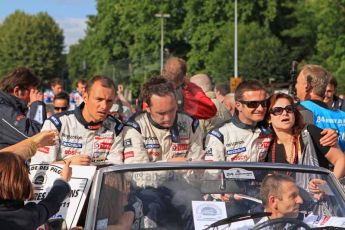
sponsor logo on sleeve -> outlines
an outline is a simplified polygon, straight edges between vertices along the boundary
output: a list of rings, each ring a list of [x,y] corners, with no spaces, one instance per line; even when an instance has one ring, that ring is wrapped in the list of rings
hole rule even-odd
[[[124,159],[125,159],[129,158],[134,157],[134,152],[132,151],[128,151],[130,152],[125,152],[124,155]]]
[[[124,146],[125,148],[130,147],[132,147],[132,141],[130,137],[129,139],[125,139],[124,142]]]
[[[81,153],[79,151],[72,149],[67,149],[69,150],[64,150],[64,154],[67,155],[78,155]]]
[[[188,150],[189,146],[189,144],[172,144],[172,150],[175,151],[184,151]]]

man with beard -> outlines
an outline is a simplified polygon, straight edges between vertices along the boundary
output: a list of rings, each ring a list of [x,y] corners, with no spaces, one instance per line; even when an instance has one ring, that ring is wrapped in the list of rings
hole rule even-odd
[[[140,163],[164,161],[193,161],[201,160],[203,156],[202,134],[198,120],[184,113],[177,112],[178,108],[177,106],[175,89],[171,82],[162,77],[154,77],[144,84],[142,91],[142,96],[143,100],[148,106],[145,112],[137,114],[130,118],[123,129],[124,147],[124,163]],[[179,215],[182,221],[183,229],[194,229],[194,227],[191,204],[191,200],[201,200],[201,192],[190,183],[182,179],[170,182],[163,180],[169,178],[162,172],[148,172],[136,174],[135,178],[136,186],[142,189],[135,195],[143,201],[144,219],[144,226],[151,228],[166,226],[173,214]],[[177,173],[176,177],[185,176]]]

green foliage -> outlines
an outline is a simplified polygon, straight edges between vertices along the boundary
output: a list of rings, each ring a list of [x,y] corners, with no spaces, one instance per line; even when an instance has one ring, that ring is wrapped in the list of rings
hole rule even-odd
[[[86,38],[71,48],[68,58],[69,74],[76,78],[81,77],[87,78],[95,74],[106,74],[113,77],[116,82],[124,83],[134,91],[134,97],[138,96],[141,84],[150,77],[159,73],[160,45],[160,19],[155,17],[155,13],[168,13],[172,16],[165,20],[165,57],[172,56],[186,58],[190,75],[200,72],[204,72],[211,75],[215,82],[226,81],[233,75],[234,51],[234,1],[220,0],[197,0],[150,0],[97,0],[97,6],[98,14],[89,18]],[[238,0],[238,61],[239,75],[245,78],[255,78],[267,83],[271,77],[278,82],[286,82],[290,80],[289,70],[292,59],[303,63],[315,63],[323,65],[337,76],[341,90],[345,90],[345,29],[344,25],[345,19],[345,0],[268,0],[242,1]]]
[[[39,13],[36,15],[29,15],[20,11],[16,11],[16,12],[7,17],[1,25],[0,23],[0,61],[0,75],[2,76],[12,69],[19,66],[26,66],[32,68],[35,73],[42,78],[44,82],[48,82],[50,78],[62,75],[63,59],[62,51],[63,49],[63,35],[62,31],[51,17],[46,13]]]

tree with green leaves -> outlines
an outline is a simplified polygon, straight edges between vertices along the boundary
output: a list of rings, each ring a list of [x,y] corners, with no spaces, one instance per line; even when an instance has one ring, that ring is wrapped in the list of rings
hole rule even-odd
[[[63,64],[63,33],[55,21],[46,13],[39,13],[36,15],[29,15],[21,11],[17,11],[7,17],[0,26],[0,75],[2,76],[12,69],[19,66],[25,66],[30,68],[47,83],[50,78],[62,76]]]

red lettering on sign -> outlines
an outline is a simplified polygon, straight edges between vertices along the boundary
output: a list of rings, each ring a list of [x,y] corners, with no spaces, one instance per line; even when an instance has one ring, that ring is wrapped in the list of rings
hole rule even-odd
[[[175,151],[184,151],[188,150],[189,146],[189,144],[173,144],[172,146],[172,150]]]
[[[110,150],[112,143],[103,142],[99,142],[101,143],[98,143],[98,148],[101,150]]]

